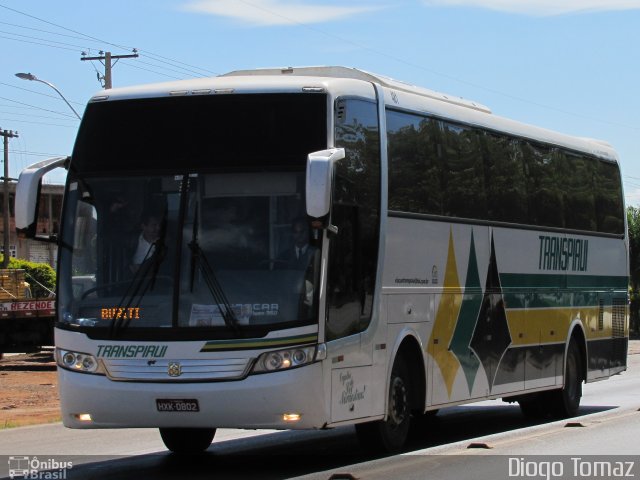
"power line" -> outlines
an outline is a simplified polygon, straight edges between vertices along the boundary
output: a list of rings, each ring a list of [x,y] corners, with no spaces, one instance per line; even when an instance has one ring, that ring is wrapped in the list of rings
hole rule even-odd
[[[50,153],[38,152],[34,152],[23,150],[14,150],[10,149],[10,153],[18,154],[28,156],[38,156],[49,157],[64,156],[60,154]]]
[[[68,47],[57,46],[39,42],[25,40],[8,37],[1,35],[0,34],[0,38],[2,38],[6,39],[23,43],[33,44],[43,46],[65,50],[77,52],[77,49],[68,48]]]
[[[87,38],[75,35],[71,35],[55,32],[48,30],[44,30],[11,23],[5,22],[0,22],[0,24],[14,27],[23,29],[35,31],[43,33],[48,33],[54,35],[70,38],[82,40],[86,40]]]
[[[127,62],[123,62],[123,66],[124,66],[153,73],[169,78],[173,79],[180,80],[183,78],[181,77],[177,77],[167,74],[153,70],[135,65],[132,64]]]
[[[52,98],[58,101],[61,101],[61,98],[48,94],[42,92],[38,92],[33,90],[1,82],[0,81],[0,85],[3,85],[8,87],[25,91],[35,94],[47,97]],[[70,103],[78,104],[76,105],[84,106],[84,104],[80,102],[73,101]]]
[[[0,8],[4,8],[18,14],[34,19],[80,36],[97,42],[125,50],[133,50],[133,47],[129,47],[117,44],[74,30],[27,13],[0,4]],[[160,55],[147,50],[142,50],[139,52],[143,52],[148,56],[153,56],[172,63],[179,68],[184,68],[178,66],[181,65],[203,71],[209,74],[217,75],[217,73],[206,69],[188,64],[184,62]]]
[[[43,19],[30,14],[8,7],[4,5],[0,4],[0,8],[4,8],[13,12],[42,22],[56,27],[61,29],[67,31],[77,34],[103,44],[107,44],[124,50],[131,50],[131,48],[111,43],[106,41],[77,31],[60,25]]]
[[[77,126],[69,125],[65,125],[46,122],[26,121],[27,120],[15,119],[7,118],[4,120],[8,121],[25,124],[40,125],[52,126],[77,129],[78,127]]]
[[[161,65],[147,62],[141,61],[143,60],[138,60],[137,63],[139,63],[157,68],[165,69],[165,70],[180,74],[183,72]],[[200,73],[194,71],[188,70],[189,71],[188,75],[192,76],[193,77],[201,77],[205,76]],[[184,71],[188,71],[187,70],[183,68]]]
[[[32,40],[37,40],[51,43],[61,45],[72,47],[76,47],[79,49],[87,49],[86,45],[79,45],[71,44],[64,42],[60,42],[44,38],[25,35],[0,30],[0,34],[11,35],[19,37],[26,38]],[[56,45],[51,45],[54,46]]]
[[[144,53],[148,57],[156,57],[162,60],[171,64],[175,64],[179,68],[183,68],[178,65],[185,65],[185,66],[199,70],[209,75],[219,75],[219,73],[183,62],[159,55],[149,51],[141,49],[138,53]]]
[[[9,115],[13,115],[24,116],[34,118],[40,118],[58,120],[63,121],[67,119],[65,119],[58,117],[49,116],[43,115],[34,115],[30,113],[8,112],[4,111],[0,111],[0,113]],[[73,119],[69,119],[70,122]]]
[[[41,109],[40,107],[23,105],[12,105],[4,103],[0,103],[0,107],[5,108],[21,109],[28,110],[34,110]],[[55,111],[50,111],[50,112],[67,117],[74,118],[72,115],[65,113],[67,112]],[[58,119],[60,119],[59,116]]]
[[[77,118],[70,114],[65,113],[44,108],[18,101],[8,98],[0,96],[0,99],[15,103],[21,105],[32,108],[45,111],[52,113],[54,113],[76,119],[74,118]]]
[[[85,46],[70,44],[62,42],[58,42],[44,38],[28,36],[0,30],[0,38],[3,38],[20,42],[45,46],[52,48],[58,48],[75,51],[75,49],[63,47],[65,45],[69,47],[76,47],[81,50],[92,50]],[[178,70],[163,65],[141,62],[148,65],[181,74],[186,74],[193,77],[200,77],[207,76],[200,72],[164,61],[160,63],[173,66],[182,70]],[[112,55],[111,58],[115,59],[124,58],[132,58],[137,55]],[[100,55],[99,57],[94,57],[82,58],[82,60],[106,60],[105,56]],[[107,72],[103,77],[96,69],[99,78],[103,79],[108,76]],[[161,75],[161,73],[153,70],[147,70],[147,71]],[[5,35],[13,35],[21,38],[6,37]],[[106,69],[109,69],[106,63],[103,63]],[[181,79],[181,77],[169,77],[172,78]],[[12,87],[16,89],[21,87]],[[31,40],[23,40],[26,38]],[[115,66],[114,62],[111,66]],[[153,60],[150,56],[149,58]]]

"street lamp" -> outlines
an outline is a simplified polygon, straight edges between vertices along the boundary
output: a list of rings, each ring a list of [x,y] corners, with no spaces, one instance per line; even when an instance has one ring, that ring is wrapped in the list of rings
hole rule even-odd
[[[34,75],[30,73],[16,73],[15,76],[19,78],[24,80],[35,81],[43,83],[49,86],[55,90],[58,94],[65,102],[74,113],[78,119],[81,119],[80,115],[77,112],[71,105],[63,95],[52,83],[42,80],[38,78]]]

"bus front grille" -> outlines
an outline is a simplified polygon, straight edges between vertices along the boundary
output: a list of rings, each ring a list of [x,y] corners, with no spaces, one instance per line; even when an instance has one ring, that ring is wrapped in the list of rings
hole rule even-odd
[[[176,381],[187,382],[229,380],[239,379],[245,377],[252,363],[251,358],[222,358],[224,359],[180,360],[158,359],[133,359],[103,360],[106,371],[109,378],[116,381],[138,381],[159,382]]]

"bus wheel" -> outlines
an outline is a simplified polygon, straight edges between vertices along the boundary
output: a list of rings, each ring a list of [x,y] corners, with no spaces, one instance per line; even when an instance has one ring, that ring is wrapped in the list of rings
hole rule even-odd
[[[215,427],[211,429],[199,428],[160,428],[160,434],[165,445],[172,452],[181,454],[190,453],[199,453],[203,452],[210,446],[216,431]]]
[[[395,360],[390,379],[387,419],[379,421],[356,425],[356,431],[360,442],[366,449],[377,453],[382,452],[392,453],[400,451],[405,444],[408,436],[411,419],[410,397],[410,379],[405,362],[401,356]]]
[[[571,417],[577,415],[582,394],[582,364],[580,351],[576,342],[571,340],[567,353],[564,382],[564,388],[553,392],[552,403],[553,414],[558,417]]]

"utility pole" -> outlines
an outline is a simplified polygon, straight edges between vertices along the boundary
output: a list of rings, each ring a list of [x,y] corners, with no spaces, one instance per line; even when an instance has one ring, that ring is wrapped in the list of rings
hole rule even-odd
[[[9,131],[0,129],[0,134],[4,140],[4,196],[3,200],[4,216],[4,251],[2,268],[6,269],[8,267],[10,256],[10,237],[9,233],[10,223],[9,194],[9,153],[8,142],[10,138],[18,138],[18,132]]]
[[[112,68],[119,59],[126,58],[137,58],[139,55],[136,49],[134,49],[133,54],[123,55],[114,55],[110,52],[99,51],[99,56],[87,57],[84,51],[82,54],[81,61],[94,60],[100,61],[105,66],[105,73],[102,79],[104,79],[104,89],[112,89]],[[113,59],[116,62],[112,63]]]

